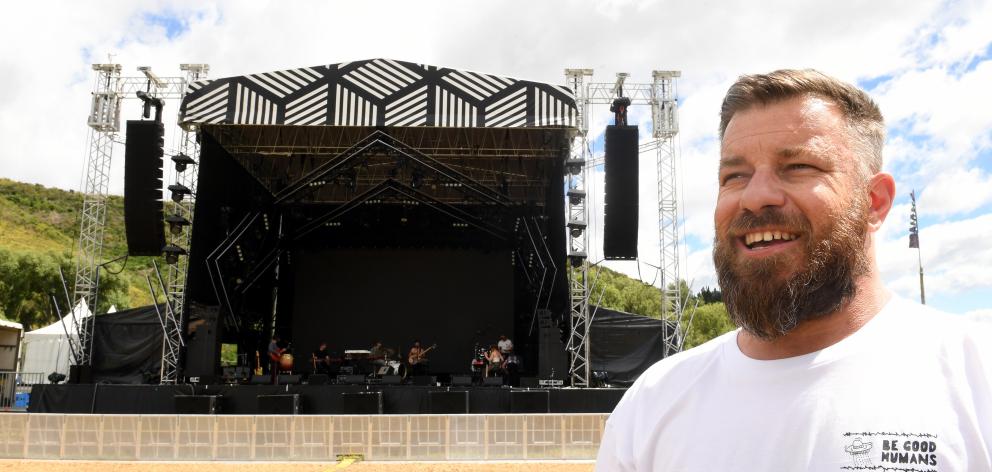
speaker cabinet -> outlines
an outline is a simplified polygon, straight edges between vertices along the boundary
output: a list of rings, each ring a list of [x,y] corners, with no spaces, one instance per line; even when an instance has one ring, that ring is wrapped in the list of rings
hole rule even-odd
[[[400,385],[402,382],[402,377],[398,375],[385,375],[381,377],[381,385]]]
[[[378,391],[374,392],[366,392],[344,393],[341,394],[343,408],[345,414],[382,414],[383,409],[382,404],[382,393]]]
[[[324,385],[329,383],[330,379],[328,375],[324,374],[311,374],[308,379],[308,384],[313,385]]]
[[[638,128],[634,126],[619,126],[611,125],[606,128],[605,142],[605,208],[603,241],[604,257],[608,260],[632,260],[637,258],[638,208]]]
[[[258,395],[257,400],[258,414],[291,415],[299,414],[300,410],[300,394],[280,394],[278,395]]]
[[[161,122],[133,120],[126,122],[124,202],[125,229],[129,256],[160,256],[165,243],[163,214],[162,187],[163,167],[164,127]]]
[[[80,365],[71,365],[69,368],[68,384],[88,384],[92,383],[92,370],[90,366]]]
[[[465,391],[430,391],[429,396],[430,414],[464,414],[469,413],[469,392]]]
[[[215,414],[220,412],[220,401],[221,397],[218,395],[174,395],[174,402],[175,410],[177,414]]]
[[[548,413],[550,410],[550,396],[548,390],[537,390],[519,391],[515,390],[511,391],[510,402],[511,413]]]
[[[436,376],[424,375],[412,376],[412,384],[419,386],[433,386],[437,384],[437,380]]]

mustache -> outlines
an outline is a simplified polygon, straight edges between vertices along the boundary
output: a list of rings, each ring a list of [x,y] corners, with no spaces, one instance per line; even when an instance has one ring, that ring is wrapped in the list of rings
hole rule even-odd
[[[790,215],[778,209],[766,209],[759,213],[755,213],[749,210],[745,210],[733,218],[728,227],[728,231],[733,234],[743,233],[758,228],[770,226],[776,226],[799,230],[803,232],[809,232],[811,226],[809,221],[801,215]]]

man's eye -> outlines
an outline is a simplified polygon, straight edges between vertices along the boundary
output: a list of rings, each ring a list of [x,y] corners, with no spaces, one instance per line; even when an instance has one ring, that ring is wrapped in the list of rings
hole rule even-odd
[[[733,174],[728,174],[724,176],[721,180],[721,184],[725,185],[735,180],[743,178],[745,175],[741,173],[731,173]]]
[[[787,166],[787,169],[792,170],[799,170],[814,169],[814,167],[808,164],[800,163],[795,163]]]

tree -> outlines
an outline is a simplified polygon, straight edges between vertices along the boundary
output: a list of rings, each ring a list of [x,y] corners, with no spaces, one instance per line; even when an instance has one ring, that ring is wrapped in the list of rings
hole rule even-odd
[[[730,319],[726,309],[722,302],[704,304],[697,307],[690,326],[685,326],[688,322],[688,312],[684,324],[683,329],[688,328],[688,332],[684,345],[684,349],[688,349],[699,345],[728,332],[736,328],[734,324]]]

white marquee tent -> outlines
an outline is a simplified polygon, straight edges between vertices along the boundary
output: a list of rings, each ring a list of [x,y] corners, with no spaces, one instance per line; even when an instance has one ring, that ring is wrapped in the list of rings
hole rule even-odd
[[[46,376],[54,371],[68,376],[69,366],[72,360],[71,350],[66,332],[71,335],[74,342],[77,338],[72,321],[74,316],[77,321],[93,315],[83,300],[73,309],[72,316],[66,314],[64,318],[65,326],[62,321],[57,321],[50,325],[25,333],[23,338],[22,359],[20,372],[29,373],[41,373]]]

